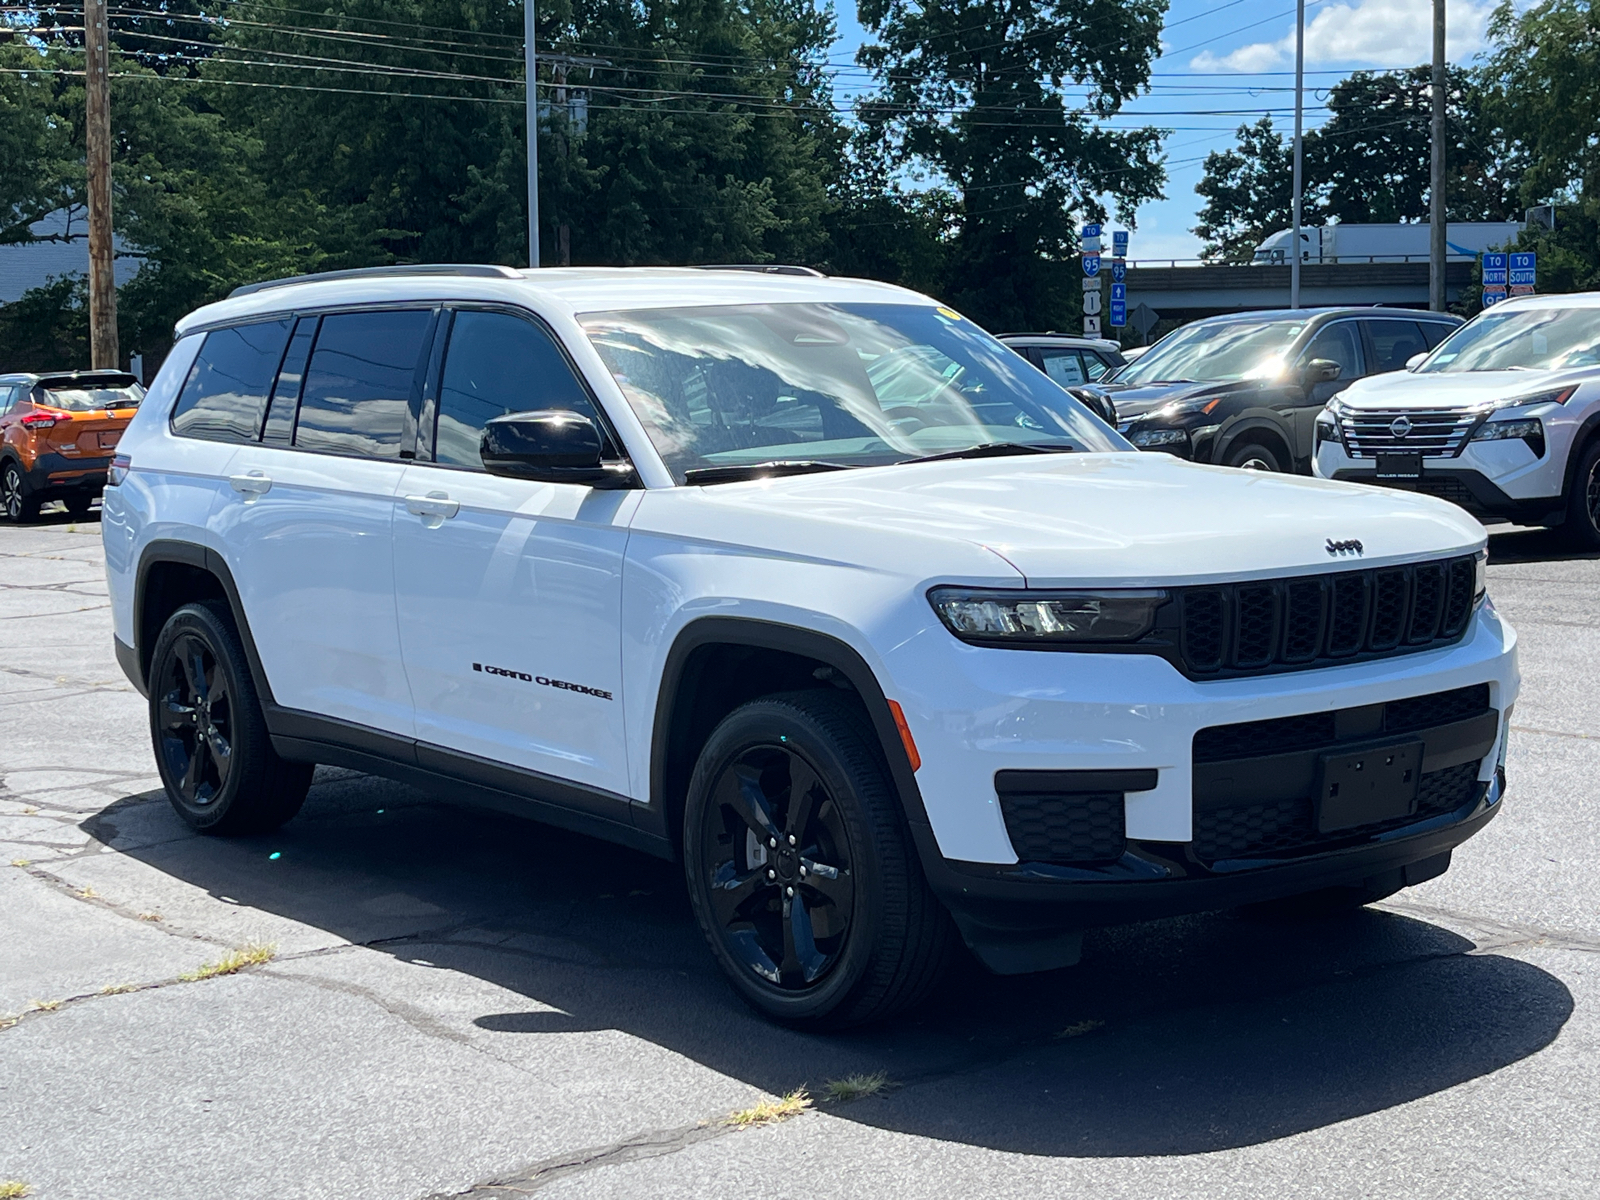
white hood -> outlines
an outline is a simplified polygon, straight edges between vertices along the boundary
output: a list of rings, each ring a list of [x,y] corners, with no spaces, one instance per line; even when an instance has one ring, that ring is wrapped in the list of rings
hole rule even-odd
[[[1547,391],[1600,378],[1600,368],[1582,367],[1556,370],[1520,370],[1411,373],[1404,371],[1395,371],[1358,380],[1339,394],[1338,399],[1350,407],[1387,410],[1401,408],[1458,408]]]
[[[1048,455],[896,466],[651,492],[634,527],[666,529],[713,542],[884,568],[916,562],[928,577],[970,570],[975,554],[1004,558],[1032,585],[1179,583],[1311,573],[1470,552],[1486,543],[1483,528],[1459,508],[1429,497],[1353,484],[1198,465],[1158,453]],[[1328,541],[1362,542],[1362,555],[1330,555]]]

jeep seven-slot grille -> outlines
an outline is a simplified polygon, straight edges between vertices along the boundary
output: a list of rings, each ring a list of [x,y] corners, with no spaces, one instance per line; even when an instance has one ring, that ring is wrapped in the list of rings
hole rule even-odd
[[[1425,649],[1460,638],[1472,610],[1475,576],[1474,558],[1466,558],[1302,578],[1182,589],[1178,594],[1181,657],[1190,675],[1233,674],[1330,664],[1359,657],[1370,658]]]
[[[1473,427],[1483,416],[1481,409],[1357,410],[1345,408],[1338,414],[1338,423],[1348,452],[1354,458],[1373,457],[1379,452],[1396,453],[1417,452],[1426,457],[1455,457],[1461,452]]]

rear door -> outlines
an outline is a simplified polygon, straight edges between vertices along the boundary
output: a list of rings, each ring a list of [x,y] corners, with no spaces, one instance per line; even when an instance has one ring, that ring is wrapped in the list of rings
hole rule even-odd
[[[437,309],[377,308],[299,318],[283,360],[260,442],[240,448],[228,468],[228,484],[212,522],[239,590],[277,704],[408,738],[413,732],[413,706],[402,663],[395,615],[392,534],[393,500],[415,444],[415,420]]]
[[[438,378],[423,409],[418,462],[407,467],[395,508],[394,541],[400,638],[416,708],[419,761],[447,770],[460,770],[460,759],[426,762],[435,748],[572,781],[612,795],[566,798],[612,819],[630,820],[621,798],[628,788],[621,686],[621,584],[628,525],[641,493],[506,478],[485,473],[477,448],[485,421],[508,412],[558,408],[580,412],[607,428],[597,406],[552,334],[524,312],[492,308],[465,308],[454,312]]]
[[[1366,347],[1371,375],[1402,370],[1409,359],[1430,349],[1420,324],[1414,320],[1383,318],[1360,321],[1366,336]]]

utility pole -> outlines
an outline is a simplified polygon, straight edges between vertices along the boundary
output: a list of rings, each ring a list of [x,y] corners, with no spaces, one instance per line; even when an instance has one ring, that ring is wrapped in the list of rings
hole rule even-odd
[[[524,0],[525,10],[525,91],[528,170],[528,200],[529,264],[533,269],[540,266],[538,182],[538,125],[537,72],[535,50],[535,0]]]
[[[85,0],[86,155],[88,215],[90,338],[91,368],[116,370],[119,365],[112,229],[111,185],[111,133],[109,108],[107,0]]]
[[[1432,311],[1444,311],[1446,306],[1445,272],[1446,268],[1446,184],[1445,161],[1446,122],[1445,53],[1446,31],[1445,0],[1433,0],[1432,101],[1431,126],[1430,241],[1429,306]]]
[[[1305,0],[1297,0],[1294,133],[1293,137],[1292,204],[1292,250],[1290,278],[1290,309],[1300,308],[1302,195],[1303,187],[1303,107]]]

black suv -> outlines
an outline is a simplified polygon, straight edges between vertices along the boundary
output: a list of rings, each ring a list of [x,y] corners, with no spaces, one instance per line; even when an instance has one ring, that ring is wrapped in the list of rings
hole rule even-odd
[[[1114,381],[1069,389],[1082,399],[1105,397],[1114,402],[1119,430],[1140,448],[1167,452],[1202,462],[1272,471],[1310,473],[1315,418],[1330,398],[1357,378],[1402,369],[1412,356],[1429,351],[1463,322],[1446,314],[1393,309],[1339,308],[1260,311],[1208,318],[1177,329],[1119,372]]]

